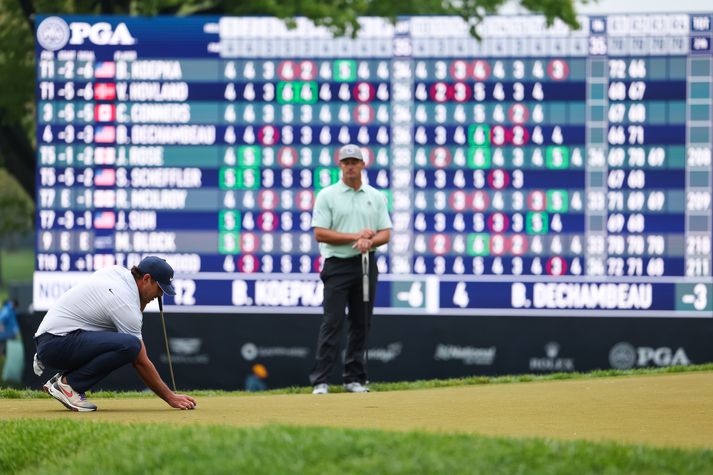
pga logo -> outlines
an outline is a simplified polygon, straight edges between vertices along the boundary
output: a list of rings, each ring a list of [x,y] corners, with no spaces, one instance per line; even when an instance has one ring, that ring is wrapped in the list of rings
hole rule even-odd
[[[132,37],[125,23],[120,23],[114,28],[108,22],[100,22],[92,24],[83,22],[73,22],[69,24],[71,32],[69,43],[75,45],[83,44],[87,40],[96,45],[132,45],[136,43],[136,39]]]
[[[628,369],[636,367],[656,366],[661,367],[678,365],[685,366],[690,365],[691,362],[683,347],[675,349],[668,347],[661,347],[657,348],[649,347],[637,347],[627,342],[620,342],[612,347],[609,354],[609,361],[611,366],[615,369]]]
[[[62,18],[54,16],[43,19],[37,29],[37,41],[45,50],[56,51],[65,47],[68,43],[72,45],[80,45],[87,41],[97,45],[132,45],[136,43],[136,39],[130,33],[124,22],[114,26],[106,22],[99,22],[92,24],[84,22],[73,22],[69,24]]]

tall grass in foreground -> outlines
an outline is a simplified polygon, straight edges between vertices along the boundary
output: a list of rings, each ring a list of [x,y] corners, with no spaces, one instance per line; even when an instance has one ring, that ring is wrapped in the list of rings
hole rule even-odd
[[[620,473],[633,474],[667,473],[684,474],[713,474],[713,451],[699,450],[661,449],[603,443],[572,442],[537,439],[490,438],[466,435],[443,435],[414,432],[399,433],[363,430],[269,426],[261,428],[234,428],[219,426],[179,427],[155,424],[114,424],[84,421],[48,420],[0,421],[0,474],[64,473],[76,475],[148,473],[185,474],[323,474],[341,473],[370,475],[387,473],[420,474],[440,473],[449,474],[610,474]]]

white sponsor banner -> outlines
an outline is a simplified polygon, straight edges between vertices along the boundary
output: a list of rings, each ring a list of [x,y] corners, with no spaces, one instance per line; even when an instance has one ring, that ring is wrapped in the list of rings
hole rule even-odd
[[[35,311],[46,311],[68,290],[78,284],[84,282],[91,277],[92,273],[84,272],[35,272],[33,279],[33,307]],[[157,300],[154,300],[146,306],[144,312],[159,312]]]

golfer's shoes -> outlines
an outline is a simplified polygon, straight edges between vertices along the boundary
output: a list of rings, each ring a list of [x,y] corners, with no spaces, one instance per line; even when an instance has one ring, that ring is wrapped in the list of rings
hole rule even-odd
[[[84,393],[80,393],[74,390],[70,385],[62,383],[60,377],[49,387],[49,394],[63,404],[64,406],[73,411],[87,412],[88,411],[95,411],[97,406],[86,400]]]
[[[344,389],[348,392],[356,393],[360,393],[369,392],[369,388],[367,386],[363,385],[359,382],[352,382],[344,384]]]
[[[62,374],[58,372],[44,384],[42,388],[44,392],[48,393],[49,394],[50,387],[62,376]]]
[[[328,394],[329,390],[328,389],[328,385],[324,383],[319,383],[321,384],[316,384],[313,388],[312,394]]]

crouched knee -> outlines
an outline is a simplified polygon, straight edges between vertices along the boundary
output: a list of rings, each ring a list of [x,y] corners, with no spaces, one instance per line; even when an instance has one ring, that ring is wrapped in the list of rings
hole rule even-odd
[[[126,354],[129,361],[132,361],[136,359],[141,349],[141,340],[133,335],[125,335],[124,341],[122,342],[123,344],[122,352]]]

